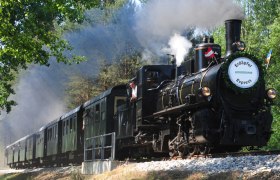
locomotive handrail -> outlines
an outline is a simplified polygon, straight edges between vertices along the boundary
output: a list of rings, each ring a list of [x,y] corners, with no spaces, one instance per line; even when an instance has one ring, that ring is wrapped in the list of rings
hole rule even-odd
[[[100,149],[105,148],[103,149],[107,148],[111,148],[113,146],[103,146],[105,147],[100,147],[92,148],[88,148],[88,150],[91,149]]]
[[[191,104],[185,104],[187,103],[180,105],[178,106],[165,109],[155,113],[154,112],[152,116],[158,116],[167,114],[173,112],[180,111],[185,108],[185,109],[189,109],[199,106],[207,105],[207,103],[203,103],[197,104],[199,103]]]
[[[91,162],[97,160],[106,160],[104,159],[114,160],[115,158],[115,132],[113,132],[111,133],[105,134],[88,138],[85,139],[84,148],[84,162]],[[108,137],[111,136],[111,145],[105,145],[106,138]],[[106,149],[110,149],[111,153],[110,154],[106,153],[105,152]],[[97,159],[96,155],[100,155],[99,156]]]
[[[146,90],[148,91],[152,91],[159,90],[161,88],[163,88],[161,87],[167,84],[168,83],[173,81],[171,80],[165,80],[161,82],[157,87],[153,88],[150,88]]]

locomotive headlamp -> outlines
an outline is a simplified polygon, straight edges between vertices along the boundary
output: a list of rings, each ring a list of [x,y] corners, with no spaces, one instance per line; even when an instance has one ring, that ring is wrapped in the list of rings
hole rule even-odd
[[[202,95],[206,97],[210,96],[211,95],[211,91],[210,88],[206,87],[203,87],[201,90]]]
[[[273,99],[275,99],[277,95],[277,93],[275,89],[272,88],[267,90],[267,94],[268,98]]]

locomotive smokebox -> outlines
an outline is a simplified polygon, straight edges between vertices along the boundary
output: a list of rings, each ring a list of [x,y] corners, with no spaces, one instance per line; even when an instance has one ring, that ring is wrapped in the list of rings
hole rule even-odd
[[[236,47],[232,45],[234,44],[233,43],[240,41],[241,27],[241,25],[242,21],[237,19],[233,19],[231,20],[227,20],[225,21],[226,35],[226,56],[228,56],[233,53],[237,51]]]

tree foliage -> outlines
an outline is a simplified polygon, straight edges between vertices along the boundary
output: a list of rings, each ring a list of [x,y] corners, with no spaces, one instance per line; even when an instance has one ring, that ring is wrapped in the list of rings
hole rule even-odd
[[[279,46],[280,38],[280,12],[278,12],[278,17],[275,18],[273,23],[269,26],[268,27],[271,33],[270,34],[266,49],[272,49],[273,51],[272,58],[270,62],[270,66],[268,68],[267,72],[266,79],[268,83],[268,87],[272,87],[276,89],[278,92],[278,97],[276,101],[275,100],[275,105],[272,109],[273,114],[274,118],[273,125],[273,130],[274,134],[273,134],[269,144],[269,148],[270,147],[274,149],[276,148],[280,149],[280,143],[279,145],[280,139],[280,106],[279,108],[280,102],[279,94],[280,92],[280,57],[280,44]]]
[[[247,17],[244,22],[243,31],[243,40],[247,43],[247,47],[248,51],[252,53],[265,60],[267,54],[270,49],[273,49],[272,55],[272,59],[270,60],[270,64],[266,72],[265,78],[267,83],[267,88],[272,87],[279,91],[280,89],[280,79],[278,78],[280,75],[280,65],[279,61],[280,53],[279,47],[280,37],[280,2],[275,0],[266,1],[254,0],[242,1],[247,3],[245,9]],[[279,131],[280,127],[280,111],[279,106],[280,102],[279,98],[275,101],[275,105],[272,109],[273,115],[273,133],[267,148],[280,148],[279,141],[280,143],[280,135]]]
[[[121,59],[116,61],[118,63],[114,63],[110,65],[105,64],[105,63],[101,65],[101,70],[97,78],[97,81],[102,90],[106,90],[110,87],[120,84],[126,84],[131,78],[135,76],[136,72],[143,64],[142,60],[141,62],[140,54],[135,54],[133,55],[124,55]]]
[[[59,62],[69,63],[76,62],[80,62],[83,58],[64,52],[72,50],[70,45],[66,41],[61,38],[61,30],[65,28],[66,22],[79,23],[84,20],[84,11],[93,7],[100,7],[100,2],[104,2],[103,7],[114,1],[86,0],[64,0],[60,1],[46,0],[1,0],[0,3],[0,76],[1,80],[0,85],[0,109],[6,109],[9,113],[12,105],[16,105],[14,101],[8,99],[9,95],[14,92],[12,88],[12,83],[18,70],[27,68],[29,64],[33,64],[48,65],[48,62],[52,56]]]
[[[76,107],[82,104],[91,98],[95,97],[100,93],[107,90],[111,87],[121,84],[127,84],[129,80],[135,76],[136,72],[143,64],[139,53],[135,53],[133,54],[124,54],[119,58],[114,62],[116,63],[109,64],[103,61],[100,65],[100,71],[97,77],[88,77],[85,75],[75,75],[71,77],[69,82],[67,86],[66,100],[69,108],[71,109]]]
[[[101,89],[95,85],[95,80],[94,78],[85,76],[85,75],[78,74],[70,77],[68,84],[67,82],[67,87],[66,94],[67,94],[66,98],[66,102],[67,102],[69,108],[72,109],[82,104],[88,100],[92,97],[97,96]]]

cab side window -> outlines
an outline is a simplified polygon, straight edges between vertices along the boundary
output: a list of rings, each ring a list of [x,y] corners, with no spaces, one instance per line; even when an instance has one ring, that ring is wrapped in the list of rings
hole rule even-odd
[[[152,88],[156,88],[159,84],[159,80],[160,74],[158,71],[147,71],[146,74],[146,81],[147,87],[148,89]]]

